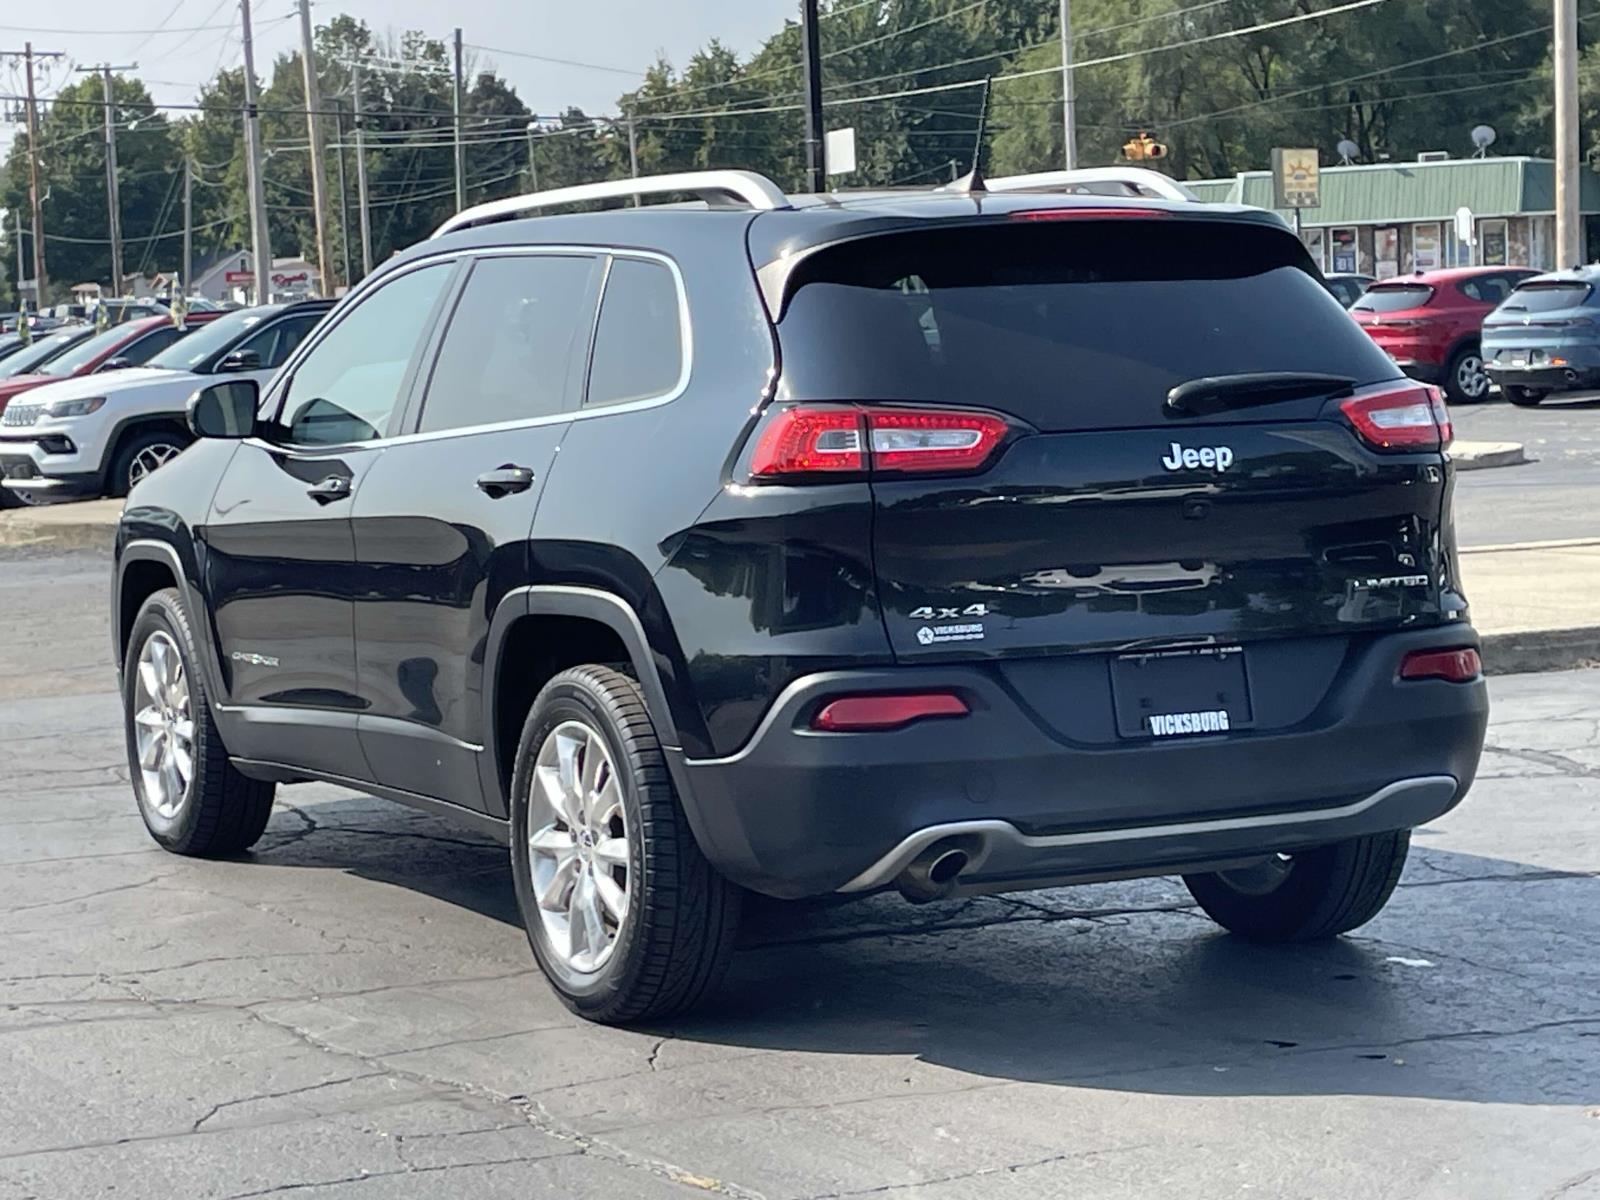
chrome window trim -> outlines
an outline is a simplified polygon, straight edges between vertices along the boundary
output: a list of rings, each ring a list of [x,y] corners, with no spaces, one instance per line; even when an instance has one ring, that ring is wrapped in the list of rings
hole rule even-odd
[[[686,284],[678,264],[670,256],[654,251],[599,245],[539,245],[525,244],[457,250],[423,257],[385,280],[434,263],[472,258],[544,255],[642,259],[664,264],[672,274],[678,295],[682,364],[676,386],[661,395],[619,404],[588,406],[585,402],[573,411],[523,419],[425,432],[406,433],[347,445],[343,448],[359,449],[411,444],[477,434],[516,430],[645,410],[670,403],[688,390],[693,368],[693,333]],[[322,451],[338,447],[297,447],[250,437],[249,443],[281,452],[299,449]],[[610,266],[607,261],[590,339],[597,336],[605,284],[609,282]],[[287,370],[274,411],[280,411],[293,375]],[[337,323],[324,332],[319,324],[318,343]],[[587,398],[588,370],[584,377],[583,396]],[[303,351],[310,354],[313,345]]]

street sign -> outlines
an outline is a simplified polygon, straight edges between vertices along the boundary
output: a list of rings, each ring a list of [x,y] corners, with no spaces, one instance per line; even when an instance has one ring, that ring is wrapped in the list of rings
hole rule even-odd
[[[1313,148],[1273,148],[1271,152],[1271,166],[1274,194],[1274,207],[1280,209],[1320,208],[1320,171],[1317,151]]]
[[[254,272],[245,270],[231,270],[225,272],[224,279],[227,284],[249,285],[254,283]]]
[[[857,167],[855,133],[853,126],[827,131],[825,135],[825,159],[828,175],[846,175],[854,172]]]

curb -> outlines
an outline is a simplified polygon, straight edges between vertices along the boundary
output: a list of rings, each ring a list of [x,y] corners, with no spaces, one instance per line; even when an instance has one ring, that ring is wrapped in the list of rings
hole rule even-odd
[[[1567,629],[1539,630],[1483,635],[1480,643],[1485,675],[1502,675],[1600,667],[1600,625]]]
[[[110,551],[114,544],[116,526],[111,524],[83,522],[39,524],[16,522],[2,522],[0,526],[0,550],[37,548],[55,551],[76,551],[81,550]]]
[[[1463,442],[1454,444],[1450,451],[1450,456],[1458,471],[1466,471],[1522,465],[1529,461],[1523,443],[1479,443]]]

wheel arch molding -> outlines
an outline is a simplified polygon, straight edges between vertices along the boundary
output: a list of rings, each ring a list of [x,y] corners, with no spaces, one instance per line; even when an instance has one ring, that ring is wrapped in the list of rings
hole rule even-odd
[[[656,659],[638,614],[626,600],[601,589],[569,585],[531,585],[509,590],[494,610],[484,648],[483,724],[484,744],[480,774],[489,811],[507,812],[506,782],[517,745],[502,732],[499,709],[509,638],[519,622],[527,618],[549,617],[578,619],[602,625],[612,632],[627,654],[628,663],[644,695],[647,709],[663,748],[672,755],[681,745],[677,726]]]
[[[167,541],[140,537],[120,544],[116,555],[114,584],[111,597],[110,626],[114,659],[120,680],[126,655],[128,637],[140,607],[149,595],[165,586],[151,569],[155,567],[171,577],[171,586],[175,586],[196,633],[202,669],[208,693],[219,698],[223,694],[211,616],[194,581],[195,573],[178,548]]]

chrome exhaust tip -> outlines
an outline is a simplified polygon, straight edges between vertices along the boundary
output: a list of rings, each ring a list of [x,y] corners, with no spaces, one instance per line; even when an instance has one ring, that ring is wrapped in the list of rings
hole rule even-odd
[[[970,852],[959,844],[944,842],[935,844],[916,858],[896,879],[896,886],[904,898],[913,903],[924,903],[946,897],[954,891],[960,875],[970,864]]]

